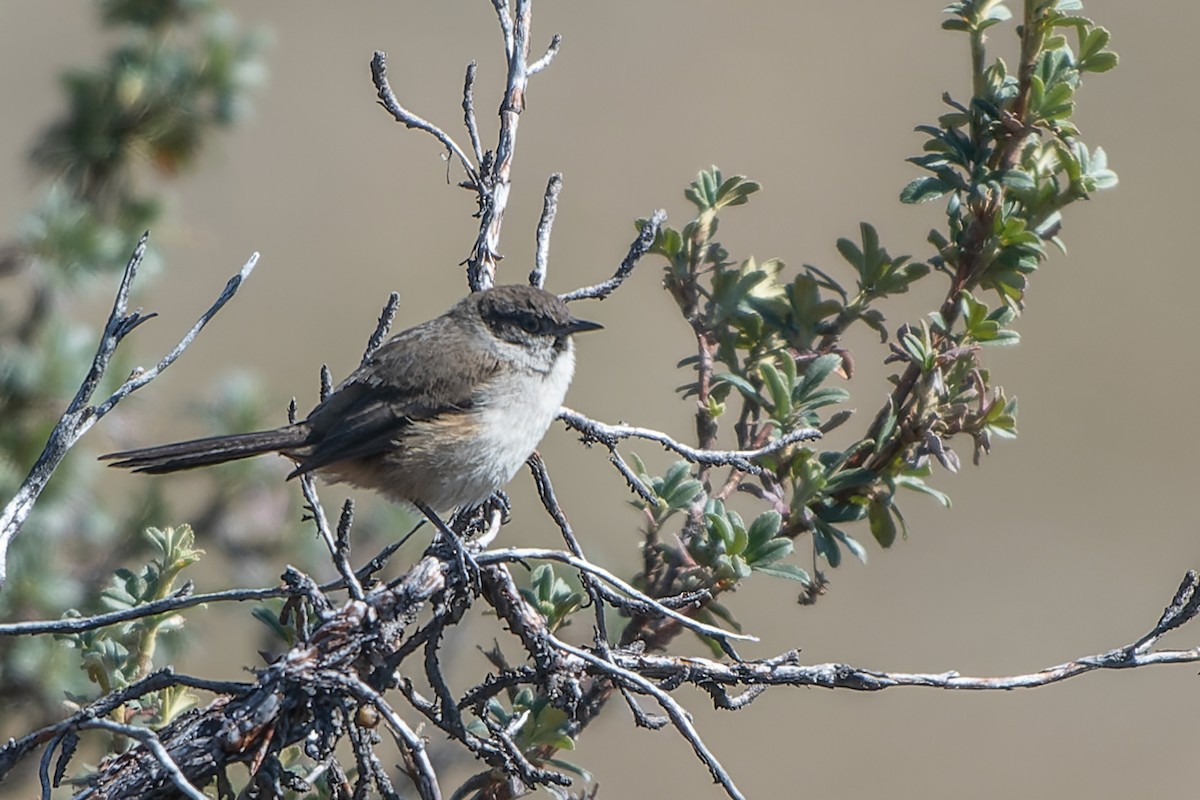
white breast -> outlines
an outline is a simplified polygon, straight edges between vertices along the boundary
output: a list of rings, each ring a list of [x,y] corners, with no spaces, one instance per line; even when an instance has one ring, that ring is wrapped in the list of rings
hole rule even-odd
[[[484,447],[492,452],[499,483],[486,492],[485,496],[509,481],[537,447],[561,407],[574,372],[574,348],[569,344],[558,356],[549,372],[532,376],[527,373],[514,380],[498,381],[492,386],[495,400],[483,408],[481,438],[486,443]]]
[[[399,500],[418,498],[438,511],[476,505],[510,481],[538,445],[560,409],[574,372],[574,355],[571,343],[554,358],[548,370],[540,371],[519,367],[512,369],[490,383],[474,410],[452,420],[445,416],[415,423],[405,436],[403,448],[397,453],[385,493]]]

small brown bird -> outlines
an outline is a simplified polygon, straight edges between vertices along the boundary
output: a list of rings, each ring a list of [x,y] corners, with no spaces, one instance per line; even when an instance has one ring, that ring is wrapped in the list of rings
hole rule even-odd
[[[477,505],[509,481],[534,450],[558,412],[574,372],[573,334],[602,328],[599,324],[573,317],[565,303],[555,295],[535,287],[514,284],[470,294],[443,315],[394,335],[301,421],[272,430],[206,438],[102,455],[115,466],[153,474],[173,472],[275,452],[297,463],[289,478],[313,472],[328,480],[375,490],[391,499],[438,511]]]

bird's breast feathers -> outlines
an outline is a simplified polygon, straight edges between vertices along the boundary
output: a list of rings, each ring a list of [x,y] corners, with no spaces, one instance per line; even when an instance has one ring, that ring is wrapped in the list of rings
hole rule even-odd
[[[411,422],[405,429],[394,453],[384,457],[391,465],[389,486],[378,487],[399,499],[419,498],[437,510],[477,504],[508,482],[537,447],[561,407],[573,373],[575,357],[569,347],[557,356],[550,370],[540,374],[517,370],[500,370],[480,388],[469,408],[459,413],[443,413]]]

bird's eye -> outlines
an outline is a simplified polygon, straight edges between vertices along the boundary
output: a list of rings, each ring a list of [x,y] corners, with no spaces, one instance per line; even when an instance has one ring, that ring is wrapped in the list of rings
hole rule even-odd
[[[522,330],[529,334],[533,335],[540,332],[540,325],[538,319],[532,316],[521,316],[519,323]]]

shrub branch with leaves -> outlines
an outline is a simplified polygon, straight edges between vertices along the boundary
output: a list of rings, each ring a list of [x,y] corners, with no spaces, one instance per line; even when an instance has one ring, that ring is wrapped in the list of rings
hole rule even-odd
[[[1077,14],[1079,2],[1026,2],[1017,75],[1011,76],[1003,58],[987,63],[984,31],[1012,16],[999,2],[954,2],[943,28],[970,34],[974,95],[966,105],[944,95],[949,112],[916,130],[926,135],[925,154],[908,159],[932,175],[915,179],[899,195],[906,204],[946,197],[946,226],[928,233],[934,253],[923,262],[889,254],[872,225],[861,223],[858,240],[838,239],[837,249],[854,274],[855,286],[847,289],[835,271],[806,266],[789,281],[779,260],[734,262],[715,237],[720,210],[745,203],[760,186],[742,177],[725,178],[717,169],[702,173],[685,194],[699,214],[679,232],[664,228],[653,249],[667,260],[664,283],[696,335],[698,353],[680,363],[698,373],[682,394],[697,397],[696,432],[701,446],[713,446],[722,420],[731,418],[738,447],[756,447],[800,425],[828,431],[847,422],[850,413],[836,409],[849,398],[843,388],[825,385],[832,376],[851,377],[854,361],[841,344],[844,332],[858,321],[877,331],[890,350],[888,361],[904,365],[885,404],[862,435],[842,451],[821,451],[798,445],[763,461],[770,470],[748,482],[740,470],[714,484],[708,468],[697,469],[692,497],[659,498],[671,506],[682,501],[692,509],[682,541],[724,542],[723,548],[701,547],[698,552],[737,556],[746,541],[721,505],[737,489],[768,503],[776,534],[790,539],[809,534],[815,557],[837,567],[844,549],[864,559],[866,550],[844,527],[865,520],[878,543],[887,548],[906,527],[895,497],[899,488],[921,491],[948,505],[947,496],[927,485],[931,460],[954,472],[960,465],[950,440],[961,434],[970,438],[976,464],[995,438],[1016,436],[1016,399],[1007,397],[980,362],[980,347],[1015,344],[1020,337],[1010,326],[1023,308],[1029,277],[1045,259],[1047,242],[1060,247],[1063,208],[1117,182],[1101,148],[1088,149],[1070,118],[1083,74],[1106,71],[1116,65],[1106,30]],[[950,282],[941,308],[889,335],[880,302],[937,273]],[[662,562],[684,563],[683,553],[662,554]],[[791,572],[814,589],[820,579]],[[976,294],[994,293],[994,310]],[[661,564],[646,571],[662,575]]]
[[[290,566],[278,586],[206,594],[203,601],[285,598],[281,609],[254,612],[279,634],[283,650],[244,683],[217,682],[152,668],[156,638],[201,599],[173,589],[180,570],[199,556],[186,527],[148,532],[160,555],[143,571],[120,571],[105,595],[109,613],[0,625],[0,636],[58,634],[78,645],[101,692],[68,717],[0,747],[0,778],[43,745],[43,790],[62,781],[84,730],[98,728],[134,743],[77,778],[82,797],[199,797],[211,783],[220,796],[400,797],[399,779],[424,798],[442,797],[430,736],[405,718],[412,715],[485,766],[456,789],[454,797],[509,798],[543,786],[562,798],[589,774],[561,757],[615,696],[624,701],[641,727],[676,729],[729,797],[743,796],[672,692],[687,683],[706,690],[717,708],[741,709],[769,686],[820,686],[867,691],[903,686],[1001,690],[1044,685],[1091,671],[1200,661],[1200,650],[1154,650],[1159,637],[1200,614],[1200,578],[1190,571],[1155,626],[1131,644],[1025,675],[994,678],[881,672],[842,664],[803,666],[794,650],[758,662],[739,659],[733,645],[748,638],[720,598],[758,574],[801,582],[803,603],[825,591],[824,565],[837,567],[846,552],[865,560],[861,523],[884,548],[908,531],[896,497],[902,488],[950,501],[928,481],[935,467],[959,469],[958,441],[969,441],[976,462],[996,438],[1015,436],[1016,406],[980,362],[984,346],[1015,344],[1030,278],[1060,239],[1064,207],[1116,182],[1101,148],[1088,149],[1071,120],[1081,77],[1115,67],[1106,31],[1080,15],[1074,0],[1024,0],[1015,70],[988,55],[987,38],[1013,15],[1001,1],[952,2],[944,27],[969,36],[972,95],[925,127],[923,154],[909,160],[926,172],[901,191],[902,202],[944,201],[945,225],[929,233],[929,257],[891,256],[870,224],[836,246],[848,269],[806,265],[792,276],[779,260],[734,259],[716,237],[721,212],[748,203],[759,184],[711,168],[685,191],[697,215],[680,229],[665,227],[663,211],[639,221],[637,237],[612,279],[562,295],[570,301],[603,297],[620,287],[647,253],[665,261],[663,282],[695,338],[695,350],[679,363],[689,374],[679,393],[694,403],[695,446],[637,426],[603,424],[567,408],[559,417],[587,443],[601,443],[641,512],[643,564],[631,582],[588,560],[537,453],[529,461],[542,504],[563,535],[566,549],[488,548],[508,518],[505,496],[454,515],[449,524],[473,551],[478,581],[453,568],[454,550],[436,539],[419,561],[389,581],[380,574],[399,546],[390,545],[356,569],[351,547],[352,503],[330,527],[312,483],[303,486],[307,506],[340,578],[323,585]],[[505,46],[507,75],[496,151],[483,150],[473,111],[474,63],[467,69],[463,105],[471,148],[402,106],[388,84],[385,56],[376,52],[371,71],[380,102],[396,121],[434,136],[462,167],[481,211],[479,232],[465,264],[473,291],[494,283],[517,128],[530,78],[549,66],[561,43],[556,35],[543,55],[530,62],[531,0],[493,0]],[[468,687],[450,687],[442,660],[443,645],[478,601],[507,627],[520,658],[509,657],[498,642],[484,653],[494,670]],[[855,361],[842,339],[857,322],[880,334],[885,360],[898,365],[886,403],[867,421],[844,409]],[[893,329],[883,311],[888,299],[941,276],[949,282],[939,308]],[[531,282],[541,286],[548,272],[548,243],[562,177],[548,181]],[[659,444],[682,458],[657,476],[626,445],[633,439]],[[668,647],[686,629],[713,645],[713,660],[673,655]],[[861,423],[863,429],[841,450],[813,443],[836,427]],[[397,772],[379,751],[383,730],[395,741],[403,765]],[[392,297],[367,350],[382,341],[396,306]],[[523,589],[513,577],[514,566],[540,561]],[[804,568],[795,561],[797,542],[810,550]],[[201,707],[189,689],[217,695]]]

